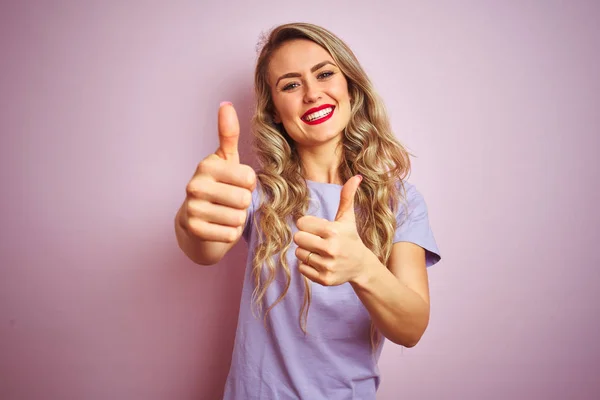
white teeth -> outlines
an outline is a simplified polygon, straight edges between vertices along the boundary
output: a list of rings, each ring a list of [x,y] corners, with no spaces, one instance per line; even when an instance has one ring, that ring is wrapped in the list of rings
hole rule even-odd
[[[314,113],[310,114],[306,117],[304,119],[309,122],[323,117],[329,114],[333,111],[333,108],[329,107],[329,108],[324,109]]]

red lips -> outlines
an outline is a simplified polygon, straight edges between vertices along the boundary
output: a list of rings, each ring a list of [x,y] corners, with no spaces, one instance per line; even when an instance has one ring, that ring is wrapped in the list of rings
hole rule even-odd
[[[318,107],[315,107],[308,110],[301,118],[304,122],[310,125],[314,125],[322,123],[326,121],[331,118],[335,110],[335,106],[334,106],[330,104],[325,104]],[[305,119],[308,115],[328,108],[332,108],[332,112],[325,116],[321,118],[316,119],[312,121],[308,121]]]

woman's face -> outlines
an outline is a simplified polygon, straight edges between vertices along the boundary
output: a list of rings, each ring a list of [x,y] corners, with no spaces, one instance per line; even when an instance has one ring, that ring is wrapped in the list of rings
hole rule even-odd
[[[283,124],[286,131],[297,144],[304,146],[313,146],[340,139],[342,133],[349,121],[351,108],[347,80],[327,51],[313,41],[298,39],[286,43],[275,52],[270,60],[268,77],[275,109],[274,122]]]

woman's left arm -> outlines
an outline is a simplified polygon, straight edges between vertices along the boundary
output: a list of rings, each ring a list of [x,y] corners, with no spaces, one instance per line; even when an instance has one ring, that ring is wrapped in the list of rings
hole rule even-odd
[[[416,345],[424,333],[428,325],[430,312],[429,291],[425,251],[422,247],[410,242],[398,242],[393,245],[388,268],[382,264],[376,256],[368,249],[362,274],[350,281],[357,295],[365,306],[378,330],[387,338],[393,342],[408,347],[412,347]]]

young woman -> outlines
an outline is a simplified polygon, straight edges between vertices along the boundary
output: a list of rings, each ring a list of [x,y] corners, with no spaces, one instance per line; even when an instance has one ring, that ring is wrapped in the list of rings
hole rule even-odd
[[[237,147],[239,126],[233,106],[225,101],[219,109],[220,148],[200,163],[187,188],[187,197],[176,217],[176,233],[180,247],[191,260],[203,265],[216,264],[243,235],[249,250],[232,362],[225,389],[225,399],[374,399],[380,381],[377,364],[384,338],[409,348],[418,343],[428,324],[430,307],[427,268],[441,259],[429,224],[426,203],[414,186],[405,181],[411,165],[407,152],[393,135],[383,104],[353,53],[343,41],[323,28],[306,23],[280,25],[270,33],[258,57],[255,74],[256,103],[253,130],[260,169],[256,174],[249,166],[240,165]]]

